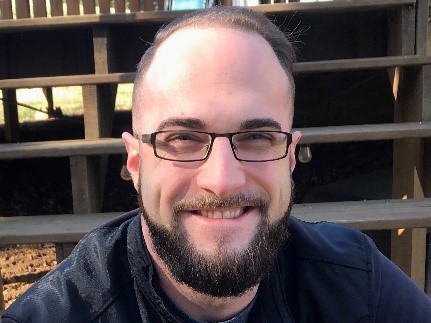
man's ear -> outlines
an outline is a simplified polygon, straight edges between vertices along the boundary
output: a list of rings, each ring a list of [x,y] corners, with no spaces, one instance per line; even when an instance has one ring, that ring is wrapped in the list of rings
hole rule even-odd
[[[127,153],[127,168],[132,178],[133,183],[136,190],[138,190],[139,176],[139,163],[140,161],[139,144],[138,140],[134,136],[127,132],[122,133],[123,142],[124,141]]]
[[[289,156],[290,160],[290,171],[292,174],[294,170],[296,165],[296,147],[302,135],[299,131],[295,131],[292,135],[292,142],[290,146]]]

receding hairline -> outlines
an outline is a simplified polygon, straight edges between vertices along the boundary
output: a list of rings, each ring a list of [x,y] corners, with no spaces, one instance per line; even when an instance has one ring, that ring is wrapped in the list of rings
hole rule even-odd
[[[285,72],[290,86],[291,95],[294,99],[295,93],[295,84],[293,76],[293,64],[296,60],[296,55],[291,33],[287,35],[283,32],[270,20],[263,14],[247,8],[239,7],[214,7],[208,9],[195,11],[188,14],[169,23],[157,32],[153,43],[143,55],[138,67],[134,83],[132,109],[135,110],[138,93],[142,92],[142,87],[145,77],[144,77],[149,68],[153,63],[155,55],[160,46],[169,38],[179,31],[190,28],[205,29],[216,29],[235,30],[260,36],[265,40],[275,54],[278,61]]]

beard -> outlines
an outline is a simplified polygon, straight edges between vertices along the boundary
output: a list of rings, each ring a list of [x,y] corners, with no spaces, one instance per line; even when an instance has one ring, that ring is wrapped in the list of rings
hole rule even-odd
[[[148,227],[155,251],[176,281],[186,285],[196,292],[213,297],[233,297],[242,295],[268,276],[278,254],[285,246],[289,239],[288,220],[292,205],[292,197],[281,218],[271,224],[269,223],[268,208],[269,203],[261,197],[241,194],[231,196],[223,199],[212,197],[200,198],[178,201],[173,206],[173,218],[172,229],[168,229],[154,222],[146,210],[143,201],[140,184],[138,194],[138,200],[142,215]],[[186,210],[210,208],[234,208],[240,205],[251,205],[261,213],[261,220],[249,245],[243,250],[228,250],[224,245],[221,237],[218,242],[219,248],[215,255],[203,255],[192,245],[184,228],[179,224],[179,213]]]

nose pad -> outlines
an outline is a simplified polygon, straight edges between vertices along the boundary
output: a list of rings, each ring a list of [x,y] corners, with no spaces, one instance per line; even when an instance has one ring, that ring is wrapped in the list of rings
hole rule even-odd
[[[197,179],[197,185],[201,188],[211,192],[217,196],[221,197],[236,193],[246,184],[246,177],[241,162],[236,159],[228,138],[215,138],[212,148],[208,157],[205,161],[200,170]]]

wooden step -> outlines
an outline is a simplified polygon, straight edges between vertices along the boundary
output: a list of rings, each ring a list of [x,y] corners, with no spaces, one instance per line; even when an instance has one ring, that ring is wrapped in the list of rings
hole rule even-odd
[[[423,56],[411,55],[409,56],[393,56],[368,58],[346,59],[295,63],[293,69],[295,74],[300,75],[314,73],[337,72],[343,72],[359,70],[364,70],[383,69],[393,67],[431,65],[431,56]],[[57,87],[66,86],[89,85],[113,83],[134,83],[135,72],[129,73],[92,74],[84,75],[76,75],[26,78],[12,79],[0,79],[0,89],[34,88],[41,87]]]
[[[328,221],[363,230],[372,230],[406,228],[414,228],[431,227],[431,198],[426,199],[392,200],[320,203],[304,204],[295,204],[292,211],[292,215],[304,221],[313,222]],[[91,214],[74,214],[4,217],[0,217],[0,244],[41,243],[69,243],[79,241],[85,233],[119,215],[121,213],[93,213]]]
[[[0,20],[0,33],[4,32],[32,30],[57,29],[62,28],[90,27],[98,25],[139,24],[162,24],[181,16],[188,11],[140,11],[142,12],[106,14],[90,14],[71,16],[44,17]],[[415,5],[417,1],[411,0],[356,0],[352,1],[305,2],[266,4],[250,7],[254,10],[260,11],[268,14],[287,13],[317,13],[334,12],[357,11],[367,11],[396,8],[402,6]]]
[[[366,141],[377,140],[388,140],[406,138],[426,138],[431,137],[431,122],[415,122],[413,123],[379,124],[371,125],[357,125],[326,127],[306,128],[293,129],[293,131],[301,131],[302,135],[300,143],[305,144],[333,143],[338,142]],[[73,140],[51,141],[20,143],[10,143],[0,144],[0,160],[55,157],[82,156],[118,154],[125,153],[124,143],[121,139],[113,138],[104,138],[93,140],[81,139]]]
[[[377,124],[355,125],[324,127],[314,127],[298,129],[293,129],[293,131],[297,130],[301,131],[302,135],[300,143],[305,144],[333,143],[340,142],[365,141],[385,140],[389,140],[405,138],[426,138],[431,137],[431,122],[413,122],[409,123]]]

